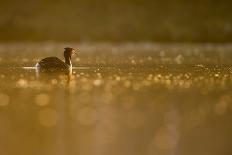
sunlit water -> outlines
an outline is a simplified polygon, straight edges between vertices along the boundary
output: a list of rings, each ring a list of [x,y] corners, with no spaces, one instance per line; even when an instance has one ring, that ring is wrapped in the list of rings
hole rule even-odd
[[[232,151],[231,147],[232,141],[232,90],[232,45],[192,44],[161,44],[143,43],[133,44],[129,43],[123,44],[111,44],[107,43],[89,44],[82,43],[77,44],[54,43],[12,43],[0,45],[0,155],[7,155],[127,155],[230,155]],[[56,56],[62,58],[63,48],[68,45],[77,48],[80,56],[73,58],[73,75],[69,78],[65,75],[49,74],[36,78],[34,65],[40,59],[47,56]]]

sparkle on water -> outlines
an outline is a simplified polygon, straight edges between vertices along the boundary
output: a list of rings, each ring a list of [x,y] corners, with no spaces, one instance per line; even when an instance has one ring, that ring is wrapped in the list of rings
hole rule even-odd
[[[73,76],[50,74],[36,77],[34,65],[41,58],[52,55],[62,58],[63,47],[68,46],[64,43],[37,43],[23,44],[19,43],[9,44],[0,44],[0,153],[7,155],[19,154],[26,155],[36,154],[51,155],[90,155],[95,154],[104,155],[116,155],[120,154],[131,155],[154,155],[203,155],[207,154],[214,155],[222,154],[229,155],[231,151],[232,135],[231,131],[232,95],[232,44],[215,45],[209,44],[164,44],[142,43],[134,44],[130,43],[120,44],[101,43],[95,44],[82,43],[78,44],[73,43],[68,45],[79,49],[79,58],[73,58]]]

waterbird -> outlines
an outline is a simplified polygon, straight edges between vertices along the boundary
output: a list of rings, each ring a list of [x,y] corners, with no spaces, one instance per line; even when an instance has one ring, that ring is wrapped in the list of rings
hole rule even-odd
[[[70,47],[65,47],[64,54],[65,61],[63,61],[56,57],[47,57],[41,60],[35,65],[36,71],[38,73],[42,72],[49,73],[54,72],[52,73],[63,72],[68,74],[72,73],[72,66],[71,57],[75,54],[77,54],[75,49]]]

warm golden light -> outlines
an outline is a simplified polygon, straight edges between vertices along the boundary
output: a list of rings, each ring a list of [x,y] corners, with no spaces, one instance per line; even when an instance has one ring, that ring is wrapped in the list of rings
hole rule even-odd
[[[0,106],[7,106],[9,104],[10,100],[9,96],[7,94],[1,93],[0,94]]]
[[[45,106],[49,104],[50,100],[50,98],[48,94],[42,93],[40,94],[38,94],[35,98],[35,103],[39,106]]]
[[[58,121],[59,117],[59,116],[56,110],[49,108],[45,108],[47,109],[43,109],[38,112],[38,120],[40,124],[46,127],[52,127],[56,125]]]

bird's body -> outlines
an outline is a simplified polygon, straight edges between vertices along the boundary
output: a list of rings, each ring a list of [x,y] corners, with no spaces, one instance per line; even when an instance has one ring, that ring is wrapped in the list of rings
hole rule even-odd
[[[41,60],[35,65],[37,73],[41,72],[46,73],[55,73],[59,72],[64,73],[70,73],[72,72],[72,68],[71,57],[74,53],[75,55],[75,50],[72,48],[65,48],[65,49],[64,53],[65,61],[63,61],[56,57],[48,57]]]
[[[56,57],[48,57],[41,60],[41,61],[36,64],[36,68],[40,69],[40,70],[45,72],[48,71],[46,72],[51,72],[64,71],[70,69],[71,66],[70,66],[63,61]]]

